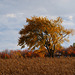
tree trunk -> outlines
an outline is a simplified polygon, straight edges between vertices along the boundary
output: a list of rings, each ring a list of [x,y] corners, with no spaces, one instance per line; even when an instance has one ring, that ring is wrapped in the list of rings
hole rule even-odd
[[[52,56],[54,59],[54,50],[52,50]]]
[[[48,56],[51,57],[51,54],[49,50],[48,51]]]
[[[54,44],[52,52],[52,57],[54,57],[55,45],[56,44]]]
[[[50,49],[49,51],[48,49],[49,57],[54,57],[54,50]]]
[[[47,45],[45,46],[48,51],[48,56],[50,57],[54,57],[55,46],[54,44],[54,48],[53,46],[54,50],[52,49],[49,49]]]

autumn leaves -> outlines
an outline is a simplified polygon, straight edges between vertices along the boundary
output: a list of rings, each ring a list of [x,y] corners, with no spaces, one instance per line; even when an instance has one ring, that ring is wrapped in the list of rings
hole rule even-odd
[[[57,46],[59,45],[59,47],[62,42],[63,44],[63,42],[68,40],[67,35],[71,34],[71,30],[66,29],[61,25],[62,21],[62,18],[59,17],[55,20],[51,19],[50,21],[47,17],[39,17],[33,16],[35,17],[31,17],[31,19],[27,18],[26,23],[27,21],[27,25],[25,25],[23,29],[21,29],[19,33],[21,36],[19,38],[18,45],[22,47],[20,48],[24,48],[26,44],[28,47],[29,45],[29,50],[35,50],[35,47],[40,47],[41,48],[45,47],[48,51],[50,54],[51,52],[50,56],[51,54],[53,55],[54,55],[54,50],[55,51]],[[53,54],[52,54],[52,53],[53,51]]]

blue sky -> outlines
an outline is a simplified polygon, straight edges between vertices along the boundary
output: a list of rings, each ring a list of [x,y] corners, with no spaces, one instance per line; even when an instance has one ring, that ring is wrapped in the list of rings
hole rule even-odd
[[[26,24],[26,17],[29,18],[32,16],[45,16],[43,17],[47,16],[50,19],[56,19],[58,17],[62,17],[63,21],[62,25],[66,28],[70,29],[69,28],[75,29],[75,0],[0,0],[0,51],[3,50],[8,49],[12,50],[11,49],[15,50],[13,49],[20,49],[20,46],[17,46],[18,42],[18,38],[20,35],[18,33],[23,26],[24,25]],[[65,42],[63,44],[64,47],[68,47],[68,46],[73,44],[75,41],[75,35],[73,36],[71,36],[69,37],[70,41],[69,43]],[[27,49],[27,46],[26,47]]]

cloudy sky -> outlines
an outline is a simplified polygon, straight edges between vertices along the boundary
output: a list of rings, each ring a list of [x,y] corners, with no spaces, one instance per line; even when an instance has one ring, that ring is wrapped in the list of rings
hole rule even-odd
[[[0,0],[0,51],[3,50],[8,49],[12,50],[10,49],[20,49],[20,46],[17,46],[18,42],[18,38],[20,35],[18,33],[21,28],[23,28],[23,25],[27,24],[26,23],[26,17],[29,18],[32,16],[46,16],[50,19],[56,19],[56,17],[62,17],[63,21],[62,25],[66,28],[70,28],[75,29],[75,0]],[[73,44],[74,41],[75,43],[75,36],[71,36],[70,34],[70,38],[69,36],[70,41],[69,43],[65,42],[63,44],[64,47],[68,47],[68,46]]]

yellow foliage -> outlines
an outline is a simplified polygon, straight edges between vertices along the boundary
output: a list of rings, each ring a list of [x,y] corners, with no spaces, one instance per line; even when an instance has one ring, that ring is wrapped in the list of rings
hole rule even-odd
[[[65,29],[61,24],[63,21],[62,22],[62,18],[59,17],[55,20],[51,19],[50,21],[47,17],[41,17],[33,16],[35,17],[31,17],[31,19],[28,18],[26,19],[27,25],[25,25],[23,29],[21,29],[19,33],[21,36],[19,38],[18,45],[20,45],[23,49],[25,44],[30,47],[29,48],[29,49],[34,50],[36,46],[37,47],[40,46],[40,48],[47,47],[50,49],[53,49],[53,46],[59,44],[63,43],[64,41],[68,41],[68,39],[66,39],[66,36],[70,34],[72,31],[72,30]]]

